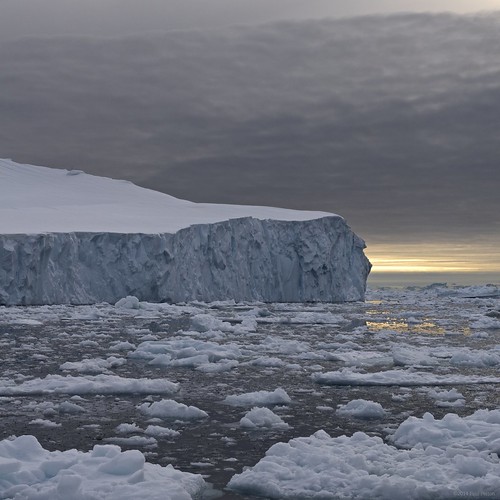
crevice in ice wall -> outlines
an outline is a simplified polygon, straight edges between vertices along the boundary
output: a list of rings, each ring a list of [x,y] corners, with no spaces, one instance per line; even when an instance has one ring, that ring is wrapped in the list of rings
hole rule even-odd
[[[144,301],[208,301],[233,299],[237,301],[294,302],[316,301],[335,302],[363,300],[370,264],[363,252],[364,242],[353,233],[342,217],[333,216],[305,221],[260,220],[248,217],[210,224],[193,225],[172,234],[66,233],[53,233],[29,235],[0,235],[0,305],[76,304],[85,304],[105,301],[112,303],[127,295],[134,295]]]

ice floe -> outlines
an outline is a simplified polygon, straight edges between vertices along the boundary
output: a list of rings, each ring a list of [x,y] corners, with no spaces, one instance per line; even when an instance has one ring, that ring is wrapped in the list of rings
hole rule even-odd
[[[337,415],[368,419],[375,418],[382,418],[387,414],[380,403],[362,399],[357,399],[351,401],[344,405],[341,405],[337,410]]]
[[[347,368],[336,371],[323,373],[313,373],[311,376],[314,381],[320,384],[331,385],[365,385],[369,386],[386,385],[406,386],[435,385],[474,384],[479,384],[500,383],[500,377],[479,376],[471,375],[452,374],[448,375],[439,375],[431,373],[415,371],[410,369],[406,370],[390,370],[374,372],[362,372]]]
[[[77,377],[56,375],[48,375],[44,378],[38,378],[25,381],[19,384],[4,379],[0,380],[0,395],[22,395],[56,393],[65,394],[128,394],[132,393],[161,394],[172,394],[178,391],[179,385],[164,379],[150,379],[144,378],[138,379],[121,377],[116,375],[106,375],[102,374],[94,376],[81,376]]]
[[[252,429],[285,429],[289,428],[289,425],[281,419],[281,417],[268,408],[264,407],[255,407],[245,414],[245,415],[240,421],[240,426],[245,428]]]
[[[363,498],[391,500],[395,498],[421,499],[426,498],[495,497],[500,489],[500,461],[498,455],[500,448],[500,421],[499,412],[479,411],[469,417],[462,418],[450,413],[438,422],[428,413],[421,420],[411,417],[398,428],[393,437],[393,442],[411,449],[400,449],[386,443],[379,437],[372,437],[363,432],[357,432],[350,436],[330,437],[325,431],[318,431],[310,437],[296,438],[288,442],[274,444],[256,465],[232,477],[228,487],[243,494],[258,495],[270,498],[322,498]]]
[[[253,392],[227,396],[223,402],[229,405],[240,406],[265,405],[287,404],[291,402],[291,399],[288,395],[285,390],[281,388],[278,388],[273,391],[257,391]]]
[[[122,451],[117,445],[98,445],[88,452],[83,452],[72,449],[67,451],[49,451],[43,448],[34,436],[27,435],[0,441],[0,498],[5,499],[12,498],[28,500],[134,500],[145,497],[149,500],[189,500],[202,493],[206,486],[202,476],[195,474],[181,472],[168,465],[164,467],[146,462],[143,454],[137,450]]]
[[[208,414],[204,411],[194,406],[188,406],[182,403],[179,403],[173,400],[163,400],[150,403],[143,403],[138,408],[141,412],[150,417],[155,417],[165,419],[194,420],[208,417]]]

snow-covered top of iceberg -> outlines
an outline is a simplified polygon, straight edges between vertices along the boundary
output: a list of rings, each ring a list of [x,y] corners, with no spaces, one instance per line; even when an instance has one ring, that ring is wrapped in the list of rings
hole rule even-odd
[[[79,171],[72,171],[20,164],[0,158],[0,234],[22,234],[84,232],[141,233],[174,233],[183,228],[196,224],[213,223],[235,218],[248,217],[292,221],[310,220],[335,215],[331,213],[293,210],[268,207],[195,203],[178,199],[162,193],[139,187],[129,182],[90,175]]]

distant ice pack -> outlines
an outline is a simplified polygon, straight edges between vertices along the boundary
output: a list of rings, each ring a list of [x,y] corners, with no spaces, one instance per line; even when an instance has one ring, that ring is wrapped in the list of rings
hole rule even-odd
[[[363,252],[365,242],[354,234],[343,218],[336,214],[242,205],[198,204],[136,186],[131,183],[70,171],[18,164],[10,160],[0,160],[0,305],[89,304],[103,301],[113,303],[126,296],[136,296],[140,301],[163,302],[234,300],[238,301],[301,302],[313,301],[336,302],[363,300],[370,264]]]

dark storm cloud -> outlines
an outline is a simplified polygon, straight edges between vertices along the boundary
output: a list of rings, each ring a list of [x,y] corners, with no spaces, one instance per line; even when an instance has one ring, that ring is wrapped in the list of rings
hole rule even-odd
[[[340,20],[307,21],[211,31],[193,31],[104,39],[68,37],[18,40],[0,45],[0,155],[20,161],[86,170],[91,173],[128,178],[139,184],[198,201],[262,204],[340,212],[368,240],[480,237],[499,233],[500,73],[500,16],[401,15]]]

